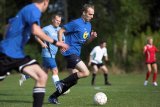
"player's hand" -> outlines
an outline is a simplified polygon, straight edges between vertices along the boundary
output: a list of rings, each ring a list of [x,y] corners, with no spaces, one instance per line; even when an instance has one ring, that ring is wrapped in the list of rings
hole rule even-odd
[[[97,37],[97,32],[93,31],[91,33],[91,38],[93,39]]]
[[[67,43],[66,45],[66,43],[57,41],[56,46],[60,47],[61,49],[62,51],[63,49],[63,52],[67,50],[68,50],[69,47]]]
[[[44,43],[40,46],[42,46],[42,48],[48,48],[48,46]]]

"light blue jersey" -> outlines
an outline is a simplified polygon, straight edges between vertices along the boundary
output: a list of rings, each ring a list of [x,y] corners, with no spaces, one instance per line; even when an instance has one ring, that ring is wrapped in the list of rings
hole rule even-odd
[[[5,36],[5,39],[0,42],[0,52],[3,53],[8,56],[14,58],[24,58],[25,56],[24,50],[24,46],[28,41],[30,38],[32,25],[33,23],[37,23],[39,26],[40,24],[41,11],[34,5],[36,4],[30,4],[26,6],[15,16],[17,17],[12,18],[10,22],[9,21],[9,26],[7,32]]]
[[[63,53],[61,53],[65,56],[67,56],[73,54],[77,54],[75,55],[80,56],[81,51],[81,47],[86,41],[86,40],[90,38],[91,26],[90,22],[86,22],[81,18],[79,18],[70,22],[65,25],[64,24],[65,31],[66,29],[65,38],[65,43],[69,45],[69,49]]]
[[[45,42],[48,46],[48,48],[43,48],[42,51],[42,57],[50,57],[55,58],[55,56],[58,50],[58,47],[54,45],[47,42]],[[47,35],[53,39],[58,41],[58,32],[60,29],[60,27],[54,27],[53,25],[49,25],[45,27],[44,26],[43,30]]]

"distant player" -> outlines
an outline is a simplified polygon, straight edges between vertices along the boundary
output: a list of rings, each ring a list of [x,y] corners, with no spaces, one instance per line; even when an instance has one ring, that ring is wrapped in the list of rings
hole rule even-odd
[[[157,75],[157,69],[156,56],[156,52],[160,51],[156,48],[157,47],[153,45],[153,40],[150,36],[148,39],[147,37],[147,43],[144,47],[144,51],[143,52],[145,56],[145,61],[147,66],[148,72],[146,74],[146,79],[144,83],[144,87],[145,86],[148,84],[148,80],[153,69],[154,74],[153,72],[153,80],[152,81],[154,86],[158,86],[157,81],[156,83]]]
[[[95,85],[95,81],[96,75],[99,69],[103,71],[104,75],[104,81],[105,79],[104,84],[107,85],[111,85],[111,83],[109,83],[108,78],[108,70],[106,66],[104,65],[102,60],[104,56],[104,58],[107,63],[108,59],[108,55],[107,52],[106,43],[105,41],[101,41],[101,44],[100,42],[99,46],[94,47],[90,54],[89,61],[88,65],[90,66],[91,65],[93,69],[92,79],[91,81],[91,85]]]

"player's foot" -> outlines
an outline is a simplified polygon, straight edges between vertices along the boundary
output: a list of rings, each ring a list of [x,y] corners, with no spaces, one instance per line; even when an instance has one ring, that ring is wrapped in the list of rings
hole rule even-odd
[[[70,89],[69,89],[62,94],[65,95],[69,93],[70,93]]]
[[[147,86],[148,82],[147,80],[145,81],[144,82],[144,86]]]
[[[157,82],[153,82],[153,86],[158,86]]]
[[[109,85],[110,87],[111,83],[107,82],[106,82],[105,85]]]
[[[20,87],[26,79],[25,75],[21,75],[21,80],[20,78],[19,82]]]
[[[53,97],[49,97],[48,100],[50,103],[55,104],[60,104],[58,101],[58,99]]]
[[[58,81],[56,83],[56,88],[59,93],[62,93],[63,88],[64,84],[62,82]]]

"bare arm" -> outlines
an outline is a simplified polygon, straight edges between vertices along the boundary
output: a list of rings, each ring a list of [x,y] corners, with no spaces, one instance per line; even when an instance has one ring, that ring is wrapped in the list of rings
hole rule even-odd
[[[97,32],[93,31],[92,30],[91,35],[90,39],[86,42],[88,43],[92,42],[97,36]]]
[[[48,47],[41,39],[37,37],[36,39],[43,49],[44,48],[48,48]]]
[[[91,64],[91,62],[92,58],[90,54],[89,59],[88,66],[92,65]]]
[[[61,28],[58,32],[58,39],[61,43],[63,41],[62,38],[64,34],[64,32],[65,32],[67,31],[63,28]]]
[[[42,40],[46,41],[59,47],[65,48],[67,50],[69,46],[67,44],[60,42],[56,42],[58,41],[54,40],[45,34],[40,27],[41,26],[38,26],[35,22],[32,26],[32,34],[36,36]]]

